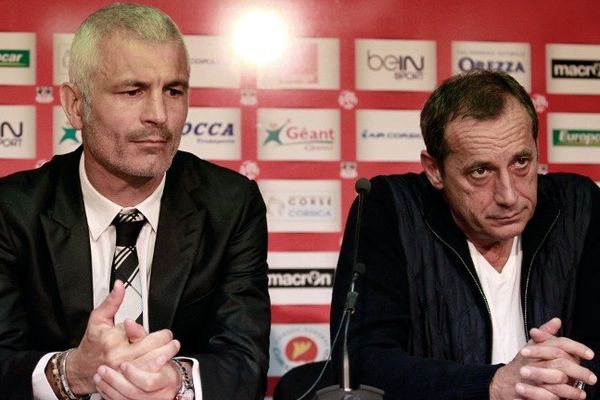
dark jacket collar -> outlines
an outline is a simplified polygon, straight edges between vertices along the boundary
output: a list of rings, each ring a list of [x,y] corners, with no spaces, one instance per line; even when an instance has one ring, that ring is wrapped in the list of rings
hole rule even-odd
[[[474,269],[470,256],[465,235],[454,222],[448,205],[441,191],[434,188],[429,182],[426,176],[423,172],[420,176],[423,194],[423,204],[422,213],[426,222],[439,238],[456,251],[463,259],[469,268]],[[522,235],[523,253],[523,266],[529,266],[537,250],[552,227],[560,212],[560,207],[554,202],[552,198],[544,194],[540,189],[540,184],[538,183],[537,205],[532,218],[528,223]]]

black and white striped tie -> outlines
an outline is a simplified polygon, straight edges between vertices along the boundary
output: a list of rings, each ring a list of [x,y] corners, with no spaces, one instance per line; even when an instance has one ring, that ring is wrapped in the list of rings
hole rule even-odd
[[[143,324],[143,308],[141,284],[139,264],[136,247],[137,238],[142,228],[146,221],[143,215],[136,208],[131,210],[121,211],[115,218],[112,223],[116,229],[116,248],[111,270],[111,288],[117,279],[121,280],[125,286],[125,297],[121,306],[115,316],[115,323],[119,323],[125,320],[126,318],[134,320],[140,324]]]

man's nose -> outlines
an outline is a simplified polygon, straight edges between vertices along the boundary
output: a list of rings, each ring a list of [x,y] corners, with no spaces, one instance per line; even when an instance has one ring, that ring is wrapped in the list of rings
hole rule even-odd
[[[506,207],[510,207],[515,205],[518,199],[518,192],[516,188],[515,178],[507,171],[501,171],[498,175],[495,187],[494,197],[497,204]]]
[[[146,104],[144,105],[143,122],[149,123],[157,125],[162,125],[166,123],[167,119],[167,114],[166,105],[162,93],[152,93],[146,100]]]

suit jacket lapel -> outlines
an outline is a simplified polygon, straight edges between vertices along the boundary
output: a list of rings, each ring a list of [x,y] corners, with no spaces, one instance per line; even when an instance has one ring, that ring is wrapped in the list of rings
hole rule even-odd
[[[198,208],[192,200],[190,192],[186,191],[181,182],[174,173],[167,174],[167,180],[162,200],[150,282],[148,307],[150,332],[171,327],[177,307],[197,253],[203,251],[202,240],[206,210]]]
[[[72,345],[77,345],[85,331],[89,314],[93,307],[93,295],[89,233],[80,186],[78,167],[81,151],[79,150],[58,162],[56,174],[54,176],[56,184],[56,193],[53,204],[49,205],[47,212],[40,216],[58,288],[58,293],[64,316],[63,323],[67,326],[68,338]]]

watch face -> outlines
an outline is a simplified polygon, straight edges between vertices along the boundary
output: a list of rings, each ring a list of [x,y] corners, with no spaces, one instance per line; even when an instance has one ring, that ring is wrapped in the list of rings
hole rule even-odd
[[[193,400],[195,399],[195,395],[193,390],[191,389],[186,389],[182,394],[178,394],[176,398],[176,400]]]

